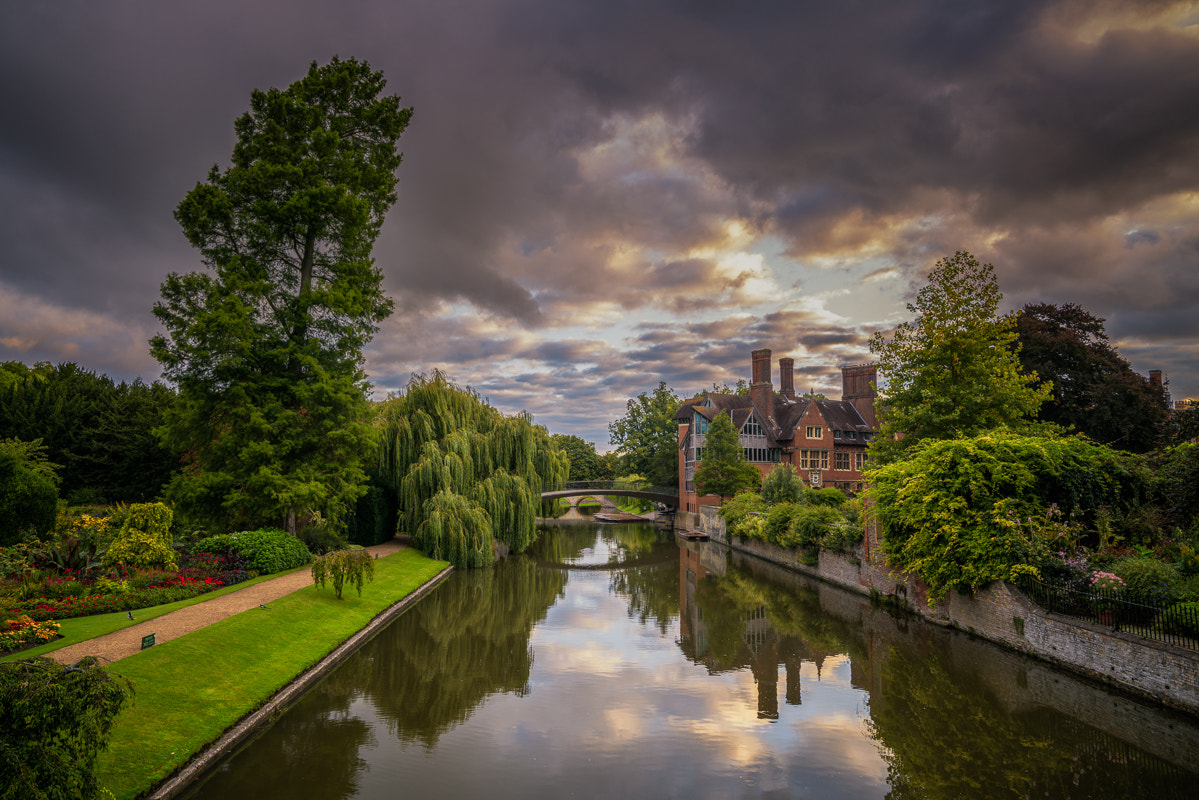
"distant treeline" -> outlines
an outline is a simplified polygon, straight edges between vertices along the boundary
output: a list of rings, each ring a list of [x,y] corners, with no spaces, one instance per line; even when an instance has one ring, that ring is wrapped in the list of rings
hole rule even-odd
[[[72,504],[110,502],[145,502],[156,499],[178,465],[178,458],[160,443],[154,432],[162,423],[164,414],[176,400],[174,391],[161,383],[118,382],[69,362],[56,365],[42,362],[30,367],[18,362],[0,362],[0,439],[41,440],[50,461],[59,466],[60,495]]]

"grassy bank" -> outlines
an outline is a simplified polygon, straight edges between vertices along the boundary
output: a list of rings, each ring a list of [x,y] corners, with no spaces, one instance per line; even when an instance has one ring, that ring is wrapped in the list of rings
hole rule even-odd
[[[132,798],[163,780],[197,752],[368,623],[376,615],[435,576],[447,564],[427,559],[416,550],[406,550],[375,562],[375,581],[364,586],[361,599],[350,589],[342,600],[336,599],[331,588],[308,587],[271,603],[267,610],[253,609],[115,663],[108,671],[128,677],[137,691],[133,704],[120,715],[99,765],[99,781],[120,800]]]

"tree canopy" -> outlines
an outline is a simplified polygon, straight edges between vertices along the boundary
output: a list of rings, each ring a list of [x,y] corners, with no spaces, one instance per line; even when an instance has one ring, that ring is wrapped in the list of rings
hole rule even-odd
[[[703,445],[702,458],[696,468],[694,481],[697,495],[717,495],[723,499],[734,495],[740,490],[749,488],[756,489],[760,485],[761,475],[757,468],[746,462],[738,433],[726,411],[721,411],[710,424]]]
[[[906,306],[917,318],[898,326],[889,340],[879,331],[869,343],[886,383],[877,405],[884,409],[882,433],[871,445],[873,457],[882,461],[894,458],[925,439],[943,439],[972,436],[991,429],[1024,426],[1050,394],[1049,384],[1036,385],[1037,375],[1023,373],[1018,357],[1015,316],[997,317],[1001,295],[992,265],[982,265],[966,251],[960,251],[937,262],[915,303]]]
[[[361,352],[391,308],[370,252],[395,196],[395,172],[402,158],[395,148],[412,114],[395,96],[383,95],[385,77],[362,62],[335,58],[324,67],[312,64],[306,76],[287,88],[252,92],[249,110],[235,121],[237,140],[229,169],[212,168],[206,181],[197,184],[178,206],[174,216],[210,271],[168,276],[154,312],[167,331],[151,340],[151,350],[179,391],[179,401],[163,430],[165,440],[185,457],[184,474],[173,482],[169,494],[189,513],[228,525],[290,524],[298,515],[318,510],[327,520],[337,520],[363,491],[363,461],[374,447],[367,411]]]
[[[564,481],[568,470],[568,456],[552,446],[547,430],[533,425],[528,415],[505,416],[482,401],[473,390],[454,385],[439,372],[429,378],[415,375],[402,395],[383,402],[381,413],[383,442],[380,457],[380,476],[399,497],[401,529],[412,534],[416,545],[432,558],[448,560],[457,566],[478,567],[493,562],[492,541],[497,539],[514,552],[523,552],[536,538],[535,520],[543,484]]]
[[[1017,316],[1018,352],[1023,371],[1052,381],[1052,396],[1039,408],[1038,418],[1085,434],[1095,441],[1128,451],[1142,453],[1150,451],[1160,442],[1168,413],[1164,389],[1135,372],[1110,343],[1104,328],[1104,321],[1074,304],[1057,305],[1041,303],[1025,305]]]
[[[87,657],[71,666],[63,666],[48,658],[40,658],[0,663],[0,728],[4,733],[0,740],[0,780],[5,797],[51,800],[68,797],[89,800],[100,796],[101,788],[95,780],[96,756],[106,747],[108,736],[117,714],[133,693],[131,684],[123,677],[109,675],[100,668],[95,658]]]
[[[174,403],[175,395],[164,383],[119,383],[69,362],[52,365],[43,362],[28,368],[16,362],[0,364],[0,439],[41,440],[50,461],[60,466],[61,494],[70,502],[108,501],[145,502],[157,497],[178,466],[178,458],[153,435]]]
[[[616,446],[621,458],[621,474],[639,474],[654,485],[671,486],[678,483],[678,427],[673,418],[682,401],[661,381],[652,394],[642,393],[627,401],[625,415],[609,424],[610,443]]]
[[[602,479],[602,464],[594,444],[588,442],[577,436],[565,434],[553,434],[550,438],[555,448],[565,453],[569,461],[569,479],[582,481]]]

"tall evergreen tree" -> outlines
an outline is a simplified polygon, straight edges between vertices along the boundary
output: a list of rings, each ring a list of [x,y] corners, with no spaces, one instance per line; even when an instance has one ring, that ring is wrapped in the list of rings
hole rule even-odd
[[[1019,363],[1015,316],[998,317],[997,311],[1001,295],[992,265],[982,265],[966,251],[960,251],[937,262],[915,303],[907,306],[917,319],[898,325],[890,341],[877,332],[869,344],[886,382],[877,405],[884,409],[882,434],[871,445],[872,456],[881,463],[897,457],[922,440],[967,437],[992,429],[1025,426],[1051,392],[1048,384],[1036,385],[1037,375],[1024,373]]]
[[[395,196],[395,172],[402,159],[395,147],[411,116],[395,96],[383,95],[385,78],[360,61],[334,59],[284,90],[253,91],[249,110],[236,121],[237,140],[229,169],[214,168],[177,207],[175,217],[211,272],[169,275],[154,311],[168,333],[153,338],[150,349],[179,389],[179,402],[163,432],[166,440],[186,457],[185,473],[171,484],[171,495],[186,511],[227,525],[282,524],[313,510],[335,521],[364,490],[363,461],[375,446],[367,416],[362,350],[391,309],[370,252]]]
[[[738,433],[726,411],[721,411],[710,424],[704,442],[702,458],[695,471],[695,483],[697,495],[701,496],[710,494],[720,496],[722,500],[735,494],[742,489],[759,487],[762,477],[756,467],[746,461]]]

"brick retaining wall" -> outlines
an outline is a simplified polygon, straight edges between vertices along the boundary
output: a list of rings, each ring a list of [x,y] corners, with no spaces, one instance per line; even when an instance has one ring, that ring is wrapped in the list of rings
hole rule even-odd
[[[896,599],[932,623],[961,629],[1011,649],[1040,658],[1160,703],[1193,714],[1199,714],[1199,653],[1152,641],[1065,616],[1044,611],[1017,588],[997,581],[971,597],[951,592],[933,607],[927,601],[927,587],[917,577],[888,570],[877,547],[877,530],[868,530],[865,544],[850,556],[820,551],[818,565],[808,566],[798,562],[797,552],[760,541],[727,536],[723,522],[712,509],[699,512],[680,512],[675,519],[677,528],[705,533],[713,540],[787,568],[863,594],[874,592]]]

